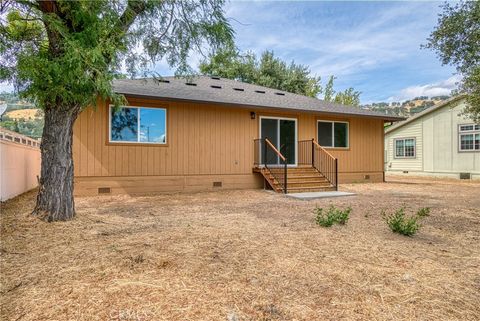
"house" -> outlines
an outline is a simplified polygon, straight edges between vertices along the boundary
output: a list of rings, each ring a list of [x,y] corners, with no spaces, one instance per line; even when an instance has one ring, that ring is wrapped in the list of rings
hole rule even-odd
[[[396,124],[388,128],[385,135],[386,159],[386,172],[414,175],[420,175],[443,176],[461,178],[480,178],[480,125],[474,123],[463,115],[461,115],[466,103],[464,96],[458,96],[442,102],[402,122]]]
[[[401,119],[353,107],[344,106],[287,92],[221,78],[201,76],[188,80],[177,78],[118,80],[114,83],[115,92],[125,95],[129,104],[116,109],[107,102],[100,103],[96,109],[90,108],[83,111],[75,123],[73,149],[75,184],[75,195],[95,195],[101,193],[121,193],[136,194],[217,189],[237,189],[270,187],[279,192],[308,191],[336,189],[339,182],[382,182],[384,177],[383,155],[384,145],[384,122]]]

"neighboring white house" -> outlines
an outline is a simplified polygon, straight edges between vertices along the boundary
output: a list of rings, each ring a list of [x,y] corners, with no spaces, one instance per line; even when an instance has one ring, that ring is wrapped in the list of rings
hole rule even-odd
[[[465,106],[465,97],[458,96],[438,104],[402,122],[396,124],[388,128],[385,133],[385,158],[386,172],[414,175],[448,176],[448,177],[480,179],[480,125],[474,123],[465,116],[461,114]]]

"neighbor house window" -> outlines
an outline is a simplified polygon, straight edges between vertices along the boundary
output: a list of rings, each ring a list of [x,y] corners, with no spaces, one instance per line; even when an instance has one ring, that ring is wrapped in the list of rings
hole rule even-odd
[[[415,138],[399,138],[401,139],[396,139],[394,140],[395,150],[395,158],[415,158],[416,156],[416,142]]]
[[[166,133],[166,121],[167,113],[165,108],[127,107],[122,106],[117,108],[110,106],[110,142],[139,143],[166,144],[167,140]]]
[[[349,138],[348,140],[349,132],[349,126],[348,122],[326,121],[318,121],[317,124],[318,142],[321,146],[326,147],[332,147],[347,148],[349,145]]]
[[[480,124],[465,124],[463,125],[459,125],[459,133],[458,131],[459,138],[459,151],[480,151]]]

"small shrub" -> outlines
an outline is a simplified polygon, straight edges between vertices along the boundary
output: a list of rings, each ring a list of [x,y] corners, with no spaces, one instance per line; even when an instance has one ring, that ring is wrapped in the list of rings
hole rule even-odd
[[[332,226],[335,222],[335,217],[333,212],[329,210],[325,210],[322,208],[318,208],[318,206],[315,210],[316,214],[316,216],[315,220],[317,224],[324,227],[328,227]]]
[[[421,225],[420,225],[419,221],[423,216],[418,215],[408,217],[406,216],[404,207],[401,208],[390,215],[386,215],[384,211],[381,213],[389,227],[394,233],[398,233],[403,235],[410,236],[414,235],[419,229]]]
[[[417,211],[417,216],[422,218],[425,217],[429,216],[430,212],[430,208],[428,207],[424,207]]]
[[[350,213],[353,210],[349,207],[344,210],[339,209],[332,205],[326,210],[322,208],[316,208],[315,210],[316,216],[315,220],[318,225],[325,227],[329,227],[336,223],[344,225],[348,221]]]
[[[349,216],[352,210],[351,207],[349,207],[344,210],[343,211],[339,209],[336,210],[337,214],[337,222],[342,225],[345,225],[348,220],[349,220]]]

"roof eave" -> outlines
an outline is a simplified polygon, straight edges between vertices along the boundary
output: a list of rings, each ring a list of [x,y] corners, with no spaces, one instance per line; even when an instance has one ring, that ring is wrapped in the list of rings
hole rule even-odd
[[[269,109],[282,112],[288,111],[291,112],[297,112],[319,114],[325,114],[335,116],[344,116],[366,118],[372,118],[381,119],[385,121],[390,121],[394,122],[404,120],[406,119],[404,117],[400,117],[384,115],[372,115],[351,113],[337,112],[325,111],[317,110],[319,111],[297,108],[286,108],[267,106],[262,105],[242,104],[228,102],[200,100],[188,99],[176,98],[160,96],[137,94],[126,92],[117,91],[118,94],[122,94],[128,97],[137,98],[157,99],[157,100],[198,103],[205,104],[210,104],[227,106],[231,106],[239,108]]]

